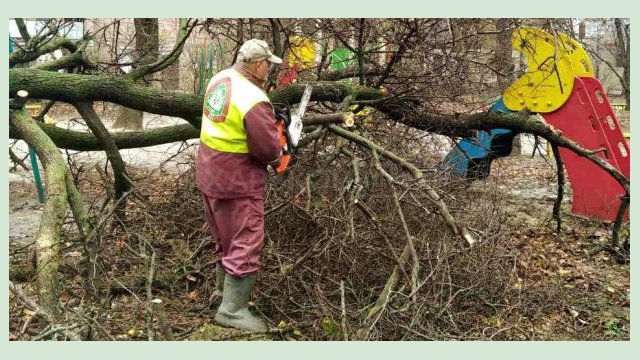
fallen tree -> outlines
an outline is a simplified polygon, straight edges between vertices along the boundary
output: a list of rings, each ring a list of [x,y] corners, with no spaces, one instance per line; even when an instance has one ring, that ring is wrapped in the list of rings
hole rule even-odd
[[[400,60],[404,56],[416,57],[412,50],[421,45],[415,38],[422,23],[408,20],[399,39],[402,45],[389,52],[393,60],[377,69],[363,42],[352,48],[360,70],[324,71],[321,63],[314,78],[304,78],[298,83],[288,84],[268,94],[275,106],[292,106],[299,103],[305,84],[313,85],[312,110],[304,120],[306,134],[300,144],[304,172],[298,174],[304,183],[286,175],[275,181],[288,184],[270,197],[270,202],[281,201],[266,214],[288,207],[301,211],[307,225],[331,221],[336,222],[323,225],[325,229],[346,228],[345,237],[356,243],[358,230],[366,232],[373,228],[371,239],[383,239],[393,266],[385,277],[377,282],[386,284],[378,294],[367,295],[369,310],[358,336],[368,339],[403,280],[409,288],[407,299],[416,302],[416,295],[431,277],[443,258],[437,253],[435,267],[421,282],[418,278],[425,262],[417,254],[421,246],[428,253],[433,234],[425,222],[432,222],[441,243],[445,260],[463,253],[461,242],[466,248],[491,237],[466,225],[463,214],[449,204],[460,202],[451,199],[441,183],[450,180],[432,176],[438,166],[421,160],[407,143],[420,147],[420,142],[408,140],[414,135],[439,134],[453,139],[473,136],[477,131],[504,128],[545,138],[555,147],[565,147],[588,159],[607,171],[629,192],[629,181],[595,152],[583,148],[534,116],[526,112],[505,115],[474,111],[458,113],[431,106],[428,85],[421,89],[412,84],[425,82],[434,89],[441,84],[428,84],[432,70],[416,78]],[[40,253],[38,260],[53,258],[38,280],[44,290],[48,283],[55,287],[56,261],[55,244],[60,243],[61,215],[69,202],[84,242],[89,277],[97,276],[95,238],[107,219],[101,219],[98,224],[89,224],[79,195],[56,148],[83,151],[105,151],[113,169],[115,190],[114,205],[125,205],[129,180],[118,150],[151,146],[199,138],[203,98],[192,94],[142,85],[137,81],[168,66],[179,57],[186,39],[193,29],[183,19],[176,45],[170,54],[154,63],[144,65],[128,75],[102,72],[85,57],[86,40],[75,43],[54,39],[49,46],[37,46],[38,39],[32,39],[23,50],[12,55],[11,64],[24,64],[55,48],[63,48],[71,53],[62,58],[33,68],[9,69],[9,96],[21,100],[11,105],[10,138],[24,140],[35,147],[45,166],[49,196],[38,243]],[[143,112],[184,119],[184,124],[140,131],[108,132],[92,104],[101,100]],[[73,131],[31,120],[22,109],[24,97],[18,95],[25,90],[35,99],[73,104],[92,132]],[[144,252],[140,255],[149,271],[146,283],[148,310],[153,309],[152,300],[156,253],[147,234],[139,236]],[[277,258],[283,274],[309,260],[321,238],[309,246],[305,255],[295,260]],[[56,289],[39,293],[39,302],[49,315],[56,307]],[[314,181],[324,175],[332,187],[324,186],[320,196],[314,195]],[[336,184],[327,168],[335,170],[347,184]],[[365,107],[376,110],[368,119],[357,115]],[[457,239],[453,256],[444,250],[451,239]],[[369,191],[377,186],[382,196],[372,200]],[[147,322],[150,339],[153,333],[153,311]],[[556,202],[554,212],[560,229],[560,204]],[[326,208],[314,205],[315,200],[330,203]],[[202,250],[201,245],[186,261],[192,260]],[[359,81],[337,81],[344,77],[354,77]],[[314,213],[314,209],[329,211],[329,215]],[[345,314],[342,332],[347,336]],[[340,281],[340,286],[344,303],[344,284]],[[68,73],[52,71],[64,68]],[[614,235],[621,224],[617,220]],[[243,22],[239,20],[238,29],[242,30]],[[280,228],[289,229],[286,223]]]

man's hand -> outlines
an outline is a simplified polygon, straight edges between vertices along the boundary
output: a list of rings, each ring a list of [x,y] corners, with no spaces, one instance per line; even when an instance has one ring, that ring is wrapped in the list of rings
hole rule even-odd
[[[289,121],[290,111],[288,107],[286,106],[276,106],[276,104],[274,104],[274,107],[275,119],[283,121],[286,125]]]
[[[281,149],[280,153],[276,159],[266,164],[274,167],[278,165],[282,156],[282,151]]]

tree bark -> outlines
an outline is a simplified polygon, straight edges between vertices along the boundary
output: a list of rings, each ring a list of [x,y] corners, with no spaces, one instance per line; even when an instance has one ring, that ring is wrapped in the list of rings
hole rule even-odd
[[[511,20],[504,18],[495,19],[496,32],[496,44],[494,60],[496,71],[498,88],[502,90],[515,81],[513,74],[514,64],[512,56],[511,39]]]
[[[616,30],[616,41],[618,56],[620,58],[623,68],[622,84],[623,88],[623,92],[626,101],[627,109],[630,110],[630,41],[629,26],[623,23],[622,19],[616,18],[614,22]]]
[[[143,86],[123,77],[96,75],[82,75],[51,72],[33,69],[9,69],[10,96],[14,97],[18,90],[25,89],[33,98],[60,101],[69,103],[97,101],[107,101],[145,112],[182,118],[198,128],[200,127],[203,98],[181,93],[162,90]],[[381,90],[346,83],[322,82],[310,83],[313,87],[312,101],[328,101],[340,103],[347,95],[354,95],[355,100],[379,100],[385,96]],[[401,119],[415,114],[415,103],[398,98],[392,98],[369,106],[375,107],[395,119]],[[305,86],[293,85],[272,92],[268,95],[274,104],[294,104],[300,101]]]
[[[120,155],[118,148],[104,125],[96,113],[93,108],[93,103],[86,103],[75,103],[74,105],[78,112],[83,118],[90,129],[104,150],[111,165],[113,171],[114,181],[114,192],[115,196],[114,203],[128,191],[130,187],[128,180],[124,161]],[[116,211],[116,218],[122,221],[125,220],[125,214],[126,202],[122,202]]]
[[[561,158],[558,146],[554,144],[555,145],[551,145],[553,153],[554,158],[556,162],[557,178],[558,189],[557,190],[557,195],[552,212],[553,216],[556,220],[556,231],[559,238],[561,233],[562,227],[562,220],[561,209],[564,193],[564,186],[565,182],[564,173],[564,164]]]
[[[45,203],[35,244],[35,261],[37,272],[37,284],[38,302],[50,313],[59,314],[58,297],[60,292],[58,278],[59,255],[61,240],[60,236],[67,205],[67,191],[66,186],[67,170],[66,165],[56,146],[36,124],[25,110],[10,111],[10,123],[27,143],[34,148],[43,165],[46,174],[45,178],[47,199]]]
[[[138,148],[157,145],[179,141],[184,141],[199,137],[200,131],[189,124],[179,125],[141,131],[114,133],[109,134],[118,149]],[[48,135],[58,148],[80,151],[104,151],[103,145],[92,133],[69,130],[51,125],[38,122],[38,126]],[[9,137],[13,139],[23,139],[13,126],[9,127]]]
[[[143,86],[123,77],[99,75],[82,75],[52,72],[34,69],[9,69],[10,97],[14,97],[18,90],[27,90],[32,98],[60,101],[69,103],[97,101],[107,101],[141,111],[170,116],[180,117],[199,127],[202,108],[202,98],[175,92],[164,91],[150,87]]]

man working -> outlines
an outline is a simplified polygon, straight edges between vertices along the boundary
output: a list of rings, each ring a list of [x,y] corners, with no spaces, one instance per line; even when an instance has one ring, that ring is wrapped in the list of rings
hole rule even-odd
[[[263,199],[268,165],[277,163],[281,154],[281,150],[273,107],[262,87],[273,63],[279,64],[283,61],[271,53],[268,44],[262,40],[252,39],[241,45],[235,65],[215,75],[208,84],[204,100],[200,144],[197,157],[196,178],[198,187],[203,194],[206,219],[216,244],[216,253],[222,256],[216,267],[216,292],[222,292],[222,302],[214,318],[220,325],[257,332],[268,330],[267,322],[249,313],[248,304],[260,265],[264,233],[264,214]]]

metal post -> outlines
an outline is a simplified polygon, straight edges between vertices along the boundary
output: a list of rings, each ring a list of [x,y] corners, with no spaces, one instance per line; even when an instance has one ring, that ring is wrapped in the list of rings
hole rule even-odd
[[[37,189],[39,201],[41,203],[45,203],[45,197],[44,190],[39,170],[36,153],[31,146],[28,146],[31,165]]]

